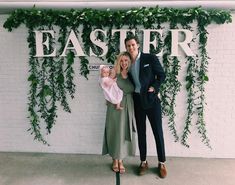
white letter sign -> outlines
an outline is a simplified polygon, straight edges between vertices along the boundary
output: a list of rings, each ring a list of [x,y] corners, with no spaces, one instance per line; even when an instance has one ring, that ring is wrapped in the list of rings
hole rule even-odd
[[[120,52],[125,51],[126,51],[125,45],[124,41],[127,35],[127,32],[133,32],[131,33],[135,34],[135,31],[134,30],[124,29],[115,29],[113,30],[112,31],[112,37],[116,32],[120,32],[120,39],[119,37],[120,43]]]
[[[35,33],[36,50],[36,54],[35,57],[52,57],[56,56],[56,52],[55,50],[50,54],[45,55],[44,52],[43,46],[47,46],[46,47],[49,51],[49,37],[47,36],[45,41],[43,43],[43,33],[47,33],[51,35],[52,38],[54,38],[54,31],[52,30],[44,30],[40,31],[34,31]]]
[[[72,29],[71,31],[66,44],[63,52],[61,55],[62,56],[66,56],[66,50],[71,49],[69,50],[74,49],[76,51],[76,55],[74,56],[86,56],[83,51],[79,43],[75,33]],[[68,46],[70,42],[70,40],[73,46],[72,47],[68,47]]]
[[[179,56],[178,51],[178,46],[182,46],[181,47],[187,56],[195,56],[195,55],[190,48],[188,44],[192,41],[193,37],[193,35],[191,31],[184,29],[178,29],[176,30],[171,30],[172,36],[172,43],[171,52],[171,56]],[[184,41],[180,42],[179,43],[178,38],[179,32],[180,32],[184,33],[185,37]]]
[[[154,46],[155,49],[156,47],[156,43],[157,45],[156,38],[152,41],[150,41],[150,36],[151,32],[155,32],[160,34],[161,38],[162,36],[162,30],[145,29],[144,29],[143,30],[143,44],[144,42],[143,48],[143,52],[148,53],[150,52],[150,44]],[[155,55],[159,56],[162,56],[162,50],[157,54]]]
[[[101,57],[102,57],[106,55],[108,51],[108,47],[106,43],[104,42],[100,42],[102,41],[98,40],[95,33],[98,32],[102,32],[105,36],[105,37],[107,36],[107,32],[100,29],[97,29],[93,31],[90,33],[90,39],[92,42],[93,43],[97,46],[101,48],[103,51],[103,53],[98,56]],[[91,46],[90,48],[90,56],[97,56],[97,55],[93,53]]]

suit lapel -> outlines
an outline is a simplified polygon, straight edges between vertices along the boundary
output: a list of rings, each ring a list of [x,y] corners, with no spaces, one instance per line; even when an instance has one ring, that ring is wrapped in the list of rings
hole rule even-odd
[[[139,79],[141,83],[141,79],[143,68],[144,63],[143,59],[143,55],[141,52],[140,57],[140,62],[139,75]]]

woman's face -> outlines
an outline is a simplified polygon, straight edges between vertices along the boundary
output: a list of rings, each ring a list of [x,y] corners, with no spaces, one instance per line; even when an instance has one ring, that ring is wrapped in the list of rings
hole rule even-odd
[[[122,69],[126,69],[127,70],[129,66],[130,58],[127,56],[122,56],[120,59],[120,65]]]

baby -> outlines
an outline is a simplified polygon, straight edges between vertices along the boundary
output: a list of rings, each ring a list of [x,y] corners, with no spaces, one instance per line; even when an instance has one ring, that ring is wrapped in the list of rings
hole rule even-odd
[[[116,109],[121,110],[124,108],[120,106],[123,95],[123,92],[118,86],[116,82],[117,81],[116,74],[115,70],[113,69],[109,69],[109,67],[104,65],[100,65],[100,77],[99,81],[100,85],[103,90],[104,95],[106,100],[116,105]]]

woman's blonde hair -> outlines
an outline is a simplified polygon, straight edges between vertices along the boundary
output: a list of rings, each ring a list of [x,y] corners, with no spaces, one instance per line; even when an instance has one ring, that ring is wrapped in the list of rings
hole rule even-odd
[[[114,68],[117,74],[120,74],[122,70],[121,67],[121,60],[123,56],[125,56],[129,58],[128,66],[128,70],[127,68],[128,71],[131,65],[131,57],[129,53],[127,52],[121,52],[117,57],[116,61],[115,62]]]

